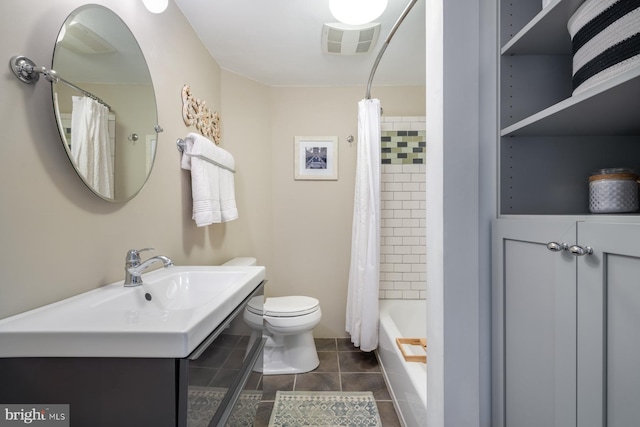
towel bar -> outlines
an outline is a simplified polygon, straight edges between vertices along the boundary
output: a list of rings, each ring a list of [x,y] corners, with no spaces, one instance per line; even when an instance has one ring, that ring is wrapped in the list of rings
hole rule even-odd
[[[215,161],[204,156],[198,155],[194,155],[189,153],[185,153],[184,150],[186,146],[186,142],[180,138],[176,140],[177,150],[184,154],[191,157],[195,157],[224,169],[229,171],[235,174],[236,172],[235,170],[230,168]]]

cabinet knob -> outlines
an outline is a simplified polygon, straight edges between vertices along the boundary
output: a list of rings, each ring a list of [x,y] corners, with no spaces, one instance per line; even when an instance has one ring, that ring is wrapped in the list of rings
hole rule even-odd
[[[593,248],[592,248],[588,246],[582,247],[578,245],[574,245],[568,248],[570,253],[576,256],[580,256],[589,255],[593,253]]]
[[[549,242],[546,246],[547,246],[547,249],[554,252],[558,252],[569,249],[569,245],[566,243]]]

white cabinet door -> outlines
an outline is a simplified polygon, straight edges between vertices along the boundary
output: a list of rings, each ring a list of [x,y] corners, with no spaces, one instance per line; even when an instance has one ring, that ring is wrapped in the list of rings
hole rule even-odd
[[[494,330],[494,425],[506,427],[570,427],[576,424],[576,257],[563,250],[554,252],[548,249],[549,242],[572,245],[576,243],[576,221],[496,220],[494,224]]]
[[[640,425],[640,225],[622,224],[578,223],[579,245],[593,247],[593,254],[581,257],[578,262],[578,400],[578,427],[623,427]]]

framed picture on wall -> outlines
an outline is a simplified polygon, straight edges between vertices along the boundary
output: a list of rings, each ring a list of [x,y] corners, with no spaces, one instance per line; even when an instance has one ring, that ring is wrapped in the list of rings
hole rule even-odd
[[[295,136],[295,157],[294,174],[296,180],[338,180],[338,163],[337,136]]]

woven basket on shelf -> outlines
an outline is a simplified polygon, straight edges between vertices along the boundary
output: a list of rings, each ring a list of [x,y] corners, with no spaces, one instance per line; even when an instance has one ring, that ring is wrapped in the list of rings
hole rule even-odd
[[[568,29],[571,36],[573,49],[573,95],[640,65],[640,0],[586,0],[576,11],[568,22]]]

